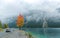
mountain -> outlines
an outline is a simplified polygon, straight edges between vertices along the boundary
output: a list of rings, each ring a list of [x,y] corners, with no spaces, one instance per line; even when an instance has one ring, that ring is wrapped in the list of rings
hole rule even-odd
[[[26,28],[41,28],[43,24],[43,19],[42,19],[46,12],[45,11],[37,10],[33,10],[29,12],[32,12],[29,14],[25,14],[24,17],[25,22],[28,22],[25,24],[24,25],[23,27]],[[48,26],[48,27],[52,27],[55,28],[60,27],[60,17],[58,16],[55,16],[46,18],[47,20],[46,19]],[[17,28],[16,22],[17,16],[14,16],[13,20],[12,18],[11,20],[12,17],[9,18],[10,20],[8,24],[10,28]],[[44,13],[44,14],[43,15],[43,13]],[[13,22],[10,22],[11,21]]]
[[[43,22],[43,20],[39,20],[37,23],[36,20],[33,20],[29,21],[26,25],[25,23],[23,27],[26,28],[42,28]],[[54,22],[56,17],[52,18],[51,18],[47,20],[48,27],[52,27],[55,28],[60,27],[60,22]],[[13,20],[13,22],[9,23],[8,24],[10,28],[17,28],[16,22],[16,18],[17,18],[16,16]],[[26,18],[24,18],[25,20],[26,23]]]

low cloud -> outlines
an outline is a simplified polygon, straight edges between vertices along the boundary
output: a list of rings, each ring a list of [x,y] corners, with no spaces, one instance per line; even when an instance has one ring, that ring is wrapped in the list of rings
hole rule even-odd
[[[44,12],[45,16],[47,16],[47,19],[53,17],[54,17],[60,16],[60,13],[59,14],[58,10],[60,11],[59,9],[57,10],[55,9],[59,8],[60,8],[60,0],[28,0],[30,1],[26,0],[0,0],[0,20],[2,20],[2,22],[7,21],[5,19],[9,17],[16,16],[21,13],[21,14],[26,15],[26,19],[29,21],[32,20],[36,20],[36,22],[37,22],[42,19],[43,15]],[[59,17],[56,19],[57,20],[59,20]],[[56,20],[54,20],[54,21],[55,21]]]

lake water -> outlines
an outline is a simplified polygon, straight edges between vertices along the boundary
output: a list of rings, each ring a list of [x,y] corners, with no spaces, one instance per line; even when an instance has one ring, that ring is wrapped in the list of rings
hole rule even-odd
[[[37,38],[60,38],[60,28],[47,28],[46,27],[45,32],[43,28],[25,28],[25,31],[28,31],[32,33],[32,35],[33,35]]]
[[[36,38],[60,38],[60,28],[47,28],[46,27],[45,32],[43,28],[23,28],[21,29],[27,31],[25,32],[30,32],[32,35],[33,36]],[[3,36],[5,33],[6,32],[0,32],[0,36]],[[13,33],[13,29],[18,30],[17,28],[12,28],[10,29]]]

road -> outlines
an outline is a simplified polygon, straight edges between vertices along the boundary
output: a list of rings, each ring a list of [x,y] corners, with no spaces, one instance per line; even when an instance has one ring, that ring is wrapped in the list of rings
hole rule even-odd
[[[28,34],[27,36],[24,31],[15,31],[13,32],[6,33],[2,36],[0,36],[0,38],[28,38]]]

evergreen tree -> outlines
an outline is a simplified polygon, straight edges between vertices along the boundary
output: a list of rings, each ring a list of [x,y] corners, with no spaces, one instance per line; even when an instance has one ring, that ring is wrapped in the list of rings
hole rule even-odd
[[[2,28],[2,24],[0,20],[0,28]]]
[[[4,24],[4,28],[8,28],[8,24]]]

